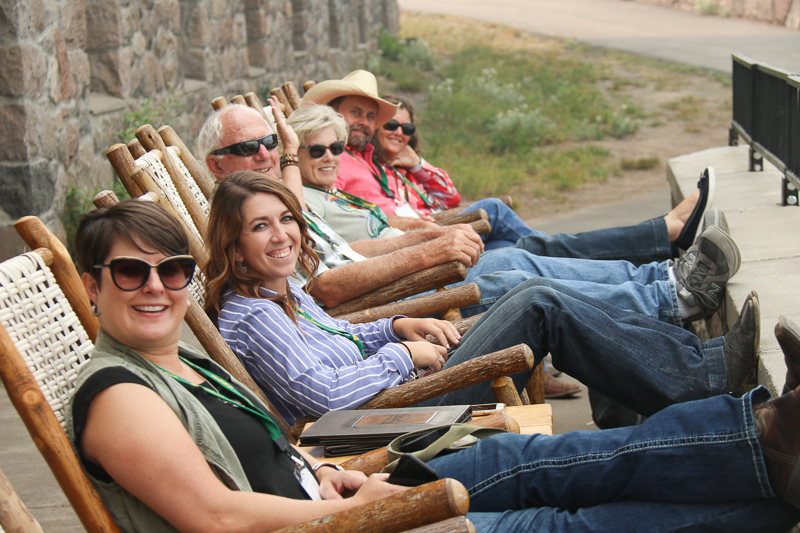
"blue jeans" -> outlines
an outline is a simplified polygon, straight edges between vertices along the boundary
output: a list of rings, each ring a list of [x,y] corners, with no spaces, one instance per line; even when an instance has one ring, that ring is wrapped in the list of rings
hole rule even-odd
[[[445,369],[478,356],[522,343],[530,346],[537,364],[550,352],[555,366],[587,385],[644,415],[650,415],[673,404],[724,394],[727,389],[727,376],[723,354],[724,338],[717,338],[701,343],[697,336],[682,328],[625,311],[549,280],[533,279],[518,286],[493,306],[468,332],[445,364]],[[427,401],[423,405],[447,404],[452,405],[494,402],[489,381],[465,389],[457,390]],[[529,379],[532,371],[511,376],[518,390],[522,390]]]
[[[483,253],[475,266],[469,269],[465,283],[475,282],[481,290],[481,298],[478,304],[461,308],[463,316],[471,316],[485,311],[514,287],[529,279],[539,277],[555,280],[584,294],[626,310],[632,311],[676,325],[682,325],[674,283],[669,281],[669,262],[651,263],[637,267],[626,261],[605,261],[582,259],[539,257],[518,248],[506,248]]]
[[[490,233],[483,236],[486,250],[514,246],[539,256],[611,260],[626,260],[638,265],[655,261],[663,261],[672,258],[672,248],[663,216],[632,226],[611,228],[574,234],[561,233],[552,236],[529,227],[505,204],[495,198],[488,198],[477,202],[465,210],[483,209],[487,212],[492,229]]]
[[[752,405],[768,400],[768,392],[760,387],[740,399],[725,395],[668,407],[638,426],[602,431],[575,431],[558,436],[505,434],[488,438],[469,449],[433,459],[429,463],[443,477],[453,478],[465,485],[470,495],[470,517],[479,531],[525,532],[540,531],[588,532],[665,531],[786,532],[800,520],[800,511],[778,499],[771,488],[753,422]]]

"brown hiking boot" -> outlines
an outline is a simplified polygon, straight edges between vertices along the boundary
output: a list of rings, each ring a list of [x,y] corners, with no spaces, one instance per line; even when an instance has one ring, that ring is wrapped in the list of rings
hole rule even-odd
[[[783,390],[784,394],[794,390],[800,385],[800,328],[786,317],[780,315],[778,324],[775,327],[775,335],[783,352],[787,369],[786,380],[785,385]]]
[[[800,453],[800,387],[789,393],[753,407],[756,430],[762,449],[769,478],[774,491],[782,496],[784,500],[795,507],[800,508],[800,463],[797,458]]]

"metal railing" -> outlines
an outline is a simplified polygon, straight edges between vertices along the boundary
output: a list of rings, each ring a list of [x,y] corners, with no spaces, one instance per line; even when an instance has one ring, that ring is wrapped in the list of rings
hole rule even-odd
[[[750,171],[763,170],[764,157],[784,174],[783,185],[783,205],[798,205],[798,190],[800,186],[800,75],[765,63],[760,63],[742,55],[732,53],[733,65],[733,118],[730,129],[730,145],[737,145],[739,136],[751,146]]]

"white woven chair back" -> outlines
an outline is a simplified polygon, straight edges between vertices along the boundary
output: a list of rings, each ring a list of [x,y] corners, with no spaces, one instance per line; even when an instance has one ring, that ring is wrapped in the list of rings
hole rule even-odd
[[[149,169],[163,197],[167,199],[183,218],[186,224],[195,235],[202,240],[201,236],[182,200],[166,168],[159,157],[160,151],[154,150],[136,159],[137,167],[145,167]]]
[[[159,151],[154,150],[142,156],[136,160],[137,167],[145,166],[149,169],[163,197],[168,199],[183,219],[186,225],[201,242],[203,239],[187,210],[166,168],[158,156]],[[190,292],[201,307],[205,301],[204,278],[198,269],[189,287]],[[199,194],[205,200],[200,190],[192,178],[196,191],[195,195]],[[185,175],[190,175],[181,161],[180,165],[185,171]],[[177,162],[181,160],[176,157]]]
[[[74,387],[79,366],[88,360],[93,345],[51,272],[37,252],[29,252],[0,263],[0,320],[37,381],[60,424],[64,427],[64,411]]]
[[[186,166],[178,155],[178,149],[173,146],[168,146],[167,150],[180,170],[183,178],[187,184],[192,194],[206,217],[208,217],[210,210],[210,202],[208,201]]]

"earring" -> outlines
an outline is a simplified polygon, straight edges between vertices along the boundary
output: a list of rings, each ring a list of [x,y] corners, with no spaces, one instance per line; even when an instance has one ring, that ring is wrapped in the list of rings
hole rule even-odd
[[[245,266],[244,262],[237,262],[236,265],[243,273],[247,274],[248,272],[246,265]]]
[[[91,313],[94,317],[98,317],[100,316],[100,312],[97,306],[94,302],[91,302]]]

